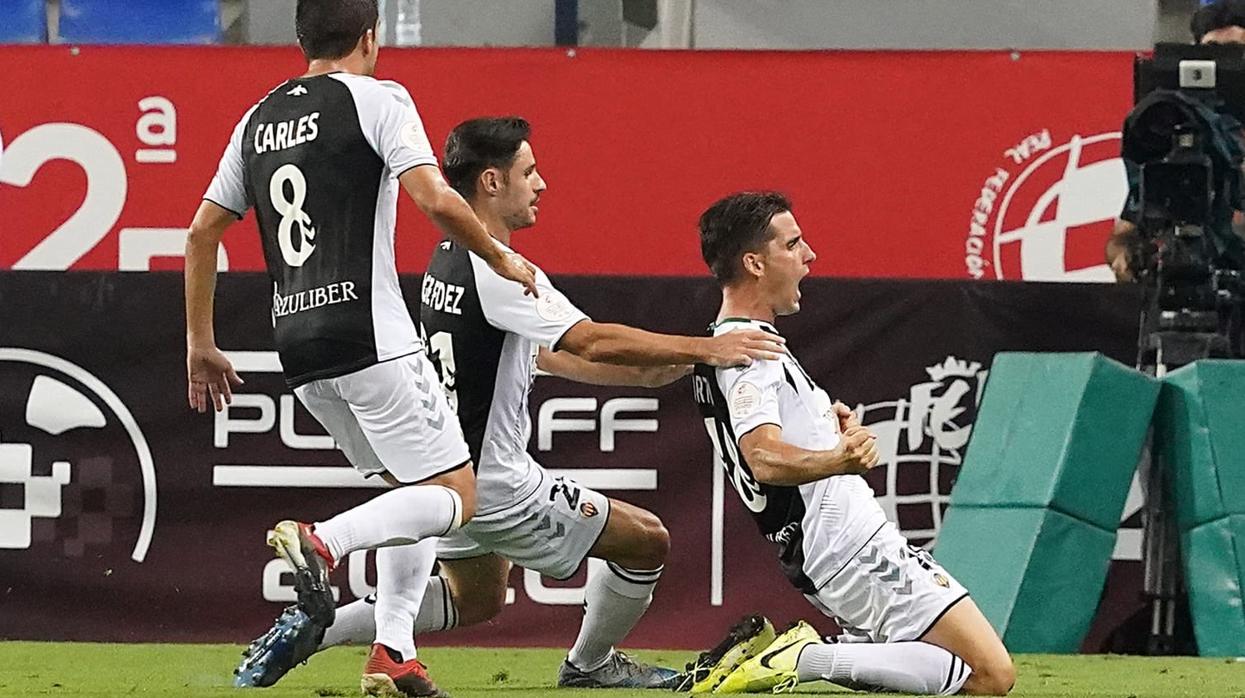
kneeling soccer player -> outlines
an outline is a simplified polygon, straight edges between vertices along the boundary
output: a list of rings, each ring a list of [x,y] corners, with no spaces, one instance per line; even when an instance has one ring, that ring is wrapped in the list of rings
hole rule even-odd
[[[1007,649],[967,593],[926,551],[912,548],[879,507],[868,484],[859,476],[878,463],[875,438],[842,403],[833,403],[790,353],[777,359],[757,361],[743,368],[696,366],[694,392],[720,463],[766,537],[779,546],[783,572],[816,608],[837,620],[853,642],[826,642],[807,623],[799,623],[761,650],[756,639],[772,636],[772,627],[754,620],[746,632],[735,629],[741,650],[720,652],[722,659],[692,690],[731,693],[790,689],[802,682],[822,680],[853,688],[939,695],[958,693],[1006,695],[1014,684],[1015,672]],[[779,334],[772,324],[778,316],[798,313],[801,295],[798,285],[817,256],[806,242],[785,197],[773,192],[745,192],[723,198],[703,213],[699,224],[703,257],[722,289],[723,299],[713,334],[748,328]]]

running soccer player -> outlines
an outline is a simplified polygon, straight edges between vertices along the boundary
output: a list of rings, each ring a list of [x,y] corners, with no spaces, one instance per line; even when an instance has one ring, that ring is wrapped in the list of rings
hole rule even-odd
[[[537,270],[538,299],[527,296],[492,272],[475,253],[449,240],[436,249],[422,285],[420,318],[443,383],[461,421],[478,471],[477,515],[471,522],[441,540],[438,552],[442,572],[428,582],[413,631],[417,634],[483,622],[503,609],[510,562],[558,579],[571,578],[589,556],[608,563],[588,584],[581,632],[558,672],[558,686],[668,688],[678,678],[674,670],[642,664],[615,650],[649,606],[669,548],[669,535],[659,519],[650,512],[550,474],[526,452],[531,429],[527,398],[536,369],[584,383],[606,385],[662,386],[686,375],[695,361],[724,366],[747,364],[754,358],[776,358],[783,351],[781,339],[755,329],[708,338],[660,335],[620,325],[592,322]],[[514,232],[536,223],[538,201],[546,188],[530,144],[530,127],[522,118],[479,118],[457,125],[447,140],[444,166],[449,183],[464,196],[503,250]],[[374,624],[368,600],[358,600],[338,610],[337,621],[324,637],[324,646],[365,642]]]
[[[363,474],[382,477],[396,488],[316,525],[282,520],[267,541],[294,569],[300,608],[282,616],[284,637],[299,639],[298,661],[311,652],[335,614],[327,573],[352,551],[377,548],[376,634],[362,681],[365,694],[435,695],[437,691],[417,659],[410,630],[436,553],[436,537],[451,533],[470,520],[476,509],[475,479],[466,442],[427,357],[400,291],[394,259],[394,226],[399,185],[446,235],[476,252],[483,265],[517,291],[536,293],[533,269],[519,255],[497,246],[460,195],[444,182],[412,98],[399,83],[375,80],[377,0],[298,0],[295,20],[298,39],[309,65],[305,74],[280,84],[241,117],[191,226],[185,251],[189,405],[199,412],[222,409],[241,380],[214,341],[213,304],[218,243],[228,226],[254,206],[273,293],[271,310],[276,343],[288,385]],[[263,684],[264,670],[238,676],[239,685]]]
[[[764,535],[778,546],[782,571],[816,608],[835,619],[854,642],[827,643],[808,625],[802,622],[754,653],[726,652],[737,665],[718,666],[692,690],[732,693],[789,689],[802,682],[824,680],[849,687],[922,694],[1008,694],[1015,680],[1014,667],[1004,645],[966,592],[926,551],[912,548],[885,515],[861,475],[878,462],[874,437],[842,403],[833,403],[789,352],[742,367],[695,367],[694,396],[707,423],[716,458]],[[805,239],[786,198],[774,192],[747,192],[730,195],[706,209],[699,222],[702,256],[722,289],[723,301],[712,333],[719,335],[743,328],[763,330],[777,337],[775,318],[799,312],[801,296],[799,285],[816,256]],[[765,623],[753,622],[757,634],[763,632]]]

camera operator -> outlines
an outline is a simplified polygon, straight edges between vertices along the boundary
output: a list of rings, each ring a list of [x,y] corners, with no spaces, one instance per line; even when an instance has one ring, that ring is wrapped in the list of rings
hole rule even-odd
[[[1192,17],[1190,27],[1195,44],[1245,44],[1245,0],[1217,0],[1200,8]],[[1140,204],[1137,191],[1130,190],[1128,199],[1106,245],[1106,259],[1118,282],[1130,282],[1134,280],[1133,270],[1129,266],[1129,249],[1139,244],[1137,232],[1137,220],[1140,215]],[[1233,221],[1233,230],[1240,236],[1245,237],[1245,221],[1238,212]]]

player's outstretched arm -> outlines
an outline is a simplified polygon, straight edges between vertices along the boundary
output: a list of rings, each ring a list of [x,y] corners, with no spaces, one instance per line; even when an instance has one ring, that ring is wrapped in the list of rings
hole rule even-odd
[[[538,296],[535,279],[535,268],[519,254],[507,251],[494,241],[465,200],[448,184],[435,166],[424,165],[410,168],[400,176],[399,181],[424,214],[444,233],[473,252],[483,260],[500,276],[522,284],[530,295]]]
[[[658,366],[703,363],[718,367],[748,366],[755,360],[777,360],[785,350],[785,340],[779,336],[759,330],[738,330],[711,337],[692,337],[654,333],[623,325],[585,320],[578,323],[564,334],[556,348],[591,362],[635,366]]]
[[[831,450],[817,451],[800,448],[783,441],[781,428],[774,424],[762,424],[743,435],[739,440],[740,451],[758,482],[779,486],[797,486],[836,475],[859,474],[866,472],[877,464],[879,459],[876,446],[876,437],[864,427],[854,426],[845,430],[838,446]]]
[[[243,382],[215,343],[213,318],[218,248],[225,230],[237,219],[235,213],[209,201],[202,201],[188,232],[185,253],[185,283],[188,401],[191,408],[201,413],[205,412],[210,401],[216,411],[221,411],[232,399],[232,387]]]
[[[540,370],[553,375],[586,384],[606,386],[627,386],[656,388],[671,384],[690,373],[693,367],[687,364],[644,367],[609,364],[588,361],[565,351],[551,351],[541,348],[537,358],[537,366]]]

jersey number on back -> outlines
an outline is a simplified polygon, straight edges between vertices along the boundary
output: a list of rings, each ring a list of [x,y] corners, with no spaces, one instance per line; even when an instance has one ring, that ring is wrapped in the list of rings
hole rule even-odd
[[[715,459],[724,469],[733,486],[739,494],[750,511],[757,513],[764,511],[767,504],[767,497],[761,491],[760,486],[752,475],[742,464],[742,457],[737,446],[727,433],[723,425],[710,417],[703,420],[714,448]]]
[[[427,340],[434,366],[438,369],[443,389],[447,397],[451,409],[456,415],[458,406],[456,391],[456,366],[452,336],[450,333],[442,331],[434,334]],[[422,323],[419,329],[423,330]]]
[[[283,258],[287,264],[293,267],[302,266],[316,249],[314,243],[316,232],[310,217],[303,209],[307,194],[307,182],[301,170],[295,164],[286,164],[276,170],[270,181],[269,192],[272,206],[281,217],[277,233],[278,242]],[[287,183],[291,191],[291,196],[287,197]]]

